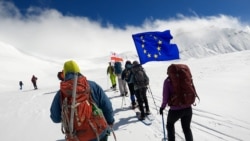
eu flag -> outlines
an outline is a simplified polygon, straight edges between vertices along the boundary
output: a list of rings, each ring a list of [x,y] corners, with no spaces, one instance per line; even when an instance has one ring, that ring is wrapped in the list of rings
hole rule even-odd
[[[171,34],[170,35],[170,30],[167,30],[163,32],[148,32],[140,33],[132,35],[140,61],[141,64],[143,64],[150,61],[163,61],[170,60],[179,59],[179,52],[178,48],[176,44],[170,44],[170,40],[173,38]]]

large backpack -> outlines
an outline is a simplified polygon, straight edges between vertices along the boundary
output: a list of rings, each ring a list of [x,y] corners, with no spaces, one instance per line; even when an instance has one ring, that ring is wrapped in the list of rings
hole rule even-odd
[[[147,87],[149,84],[149,79],[142,66],[138,64],[138,65],[132,67],[133,79],[134,86],[135,85],[138,87]]]
[[[99,136],[108,126],[106,121],[101,110],[97,106],[93,100],[91,96],[91,90],[87,80],[85,76],[79,75],[78,78],[75,76],[77,80],[71,79],[72,80],[62,81],[60,84],[60,89],[62,109],[62,132],[66,135],[66,139],[67,141],[90,140],[95,139],[99,140]],[[78,82],[75,85],[74,82]],[[74,86],[76,86],[76,89],[74,89]],[[75,101],[74,99],[75,96]]]
[[[122,66],[121,62],[115,62],[114,65],[115,74],[121,74],[122,72]]]
[[[169,75],[170,83],[171,83],[173,88],[173,92],[170,96],[168,103],[169,106],[182,106],[194,104],[196,96],[199,100],[199,98],[197,94],[193,83],[192,76],[190,70],[188,66],[184,64],[172,64],[168,67],[167,71],[168,77]]]
[[[132,71],[131,73],[131,68],[126,68],[123,72],[123,76],[125,81],[128,82],[130,82]]]

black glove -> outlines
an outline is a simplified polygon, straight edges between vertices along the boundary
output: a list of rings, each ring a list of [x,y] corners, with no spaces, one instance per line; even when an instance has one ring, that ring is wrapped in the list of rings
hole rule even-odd
[[[163,110],[165,109],[161,108],[160,109],[159,111],[160,113],[161,116],[163,114]]]

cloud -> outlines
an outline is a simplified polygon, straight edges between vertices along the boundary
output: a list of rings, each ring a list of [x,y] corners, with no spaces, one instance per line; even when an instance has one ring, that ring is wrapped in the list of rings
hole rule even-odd
[[[6,8],[1,11],[0,35],[0,39],[5,42],[9,43],[21,50],[25,52],[34,52],[39,55],[53,56],[57,58],[62,58],[87,57],[91,57],[91,54],[94,52],[101,55],[109,55],[111,51],[116,51],[116,47],[120,47],[124,50],[127,50],[128,46],[124,44],[124,41],[129,40],[130,36],[120,29],[116,29],[111,26],[104,28],[97,22],[91,21],[84,17],[80,17],[64,16],[56,10],[50,9],[46,9],[42,12],[40,9],[30,8],[28,14],[22,17],[19,11],[14,5],[8,4],[10,8]],[[1,7],[7,5],[6,3],[1,3]],[[9,11],[14,11],[14,14],[9,14],[8,15]]]
[[[170,19],[162,20],[155,19],[147,20],[140,26],[133,26],[129,25],[122,29],[115,27],[111,23],[104,27],[97,21],[90,20],[86,17],[81,17],[67,16],[63,15],[58,11],[54,9],[41,9],[34,7],[29,7],[27,14],[23,15],[20,12],[12,3],[6,2],[0,2],[0,40],[9,44],[26,53],[31,53],[39,56],[62,59],[77,58],[91,58],[93,53],[102,56],[109,55],[111,51],[118,52],[132,51],[136,52],[131,35],[136,33],[148,31],[162,31],[168,29],[170,29],[174,37],[184,33],[199,31],[199,34],[203,35],[203,29],[208,27],[244,29],[248,26],[242,24],[237,18],[225,15],[221,15],[206,17],[199,17],[195,16],[191,17],[174,17]],[[182,41],[176,40],[177,45]]]
[[[1,18],[5,18],[12,17],[12,18],[16,17],[20,17],[21,15],[19,11],[12,3],[8,2],[6,2],[0,1],[0,14]]]

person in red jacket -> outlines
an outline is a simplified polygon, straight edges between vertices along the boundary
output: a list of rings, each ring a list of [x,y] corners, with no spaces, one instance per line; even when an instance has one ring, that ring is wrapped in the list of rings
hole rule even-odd
[[[34,89],[38,89],[37,86],[37,82],[36,84],[37,80],[37,78],[34,74],[31,79],[32,83],[34,87]]]

